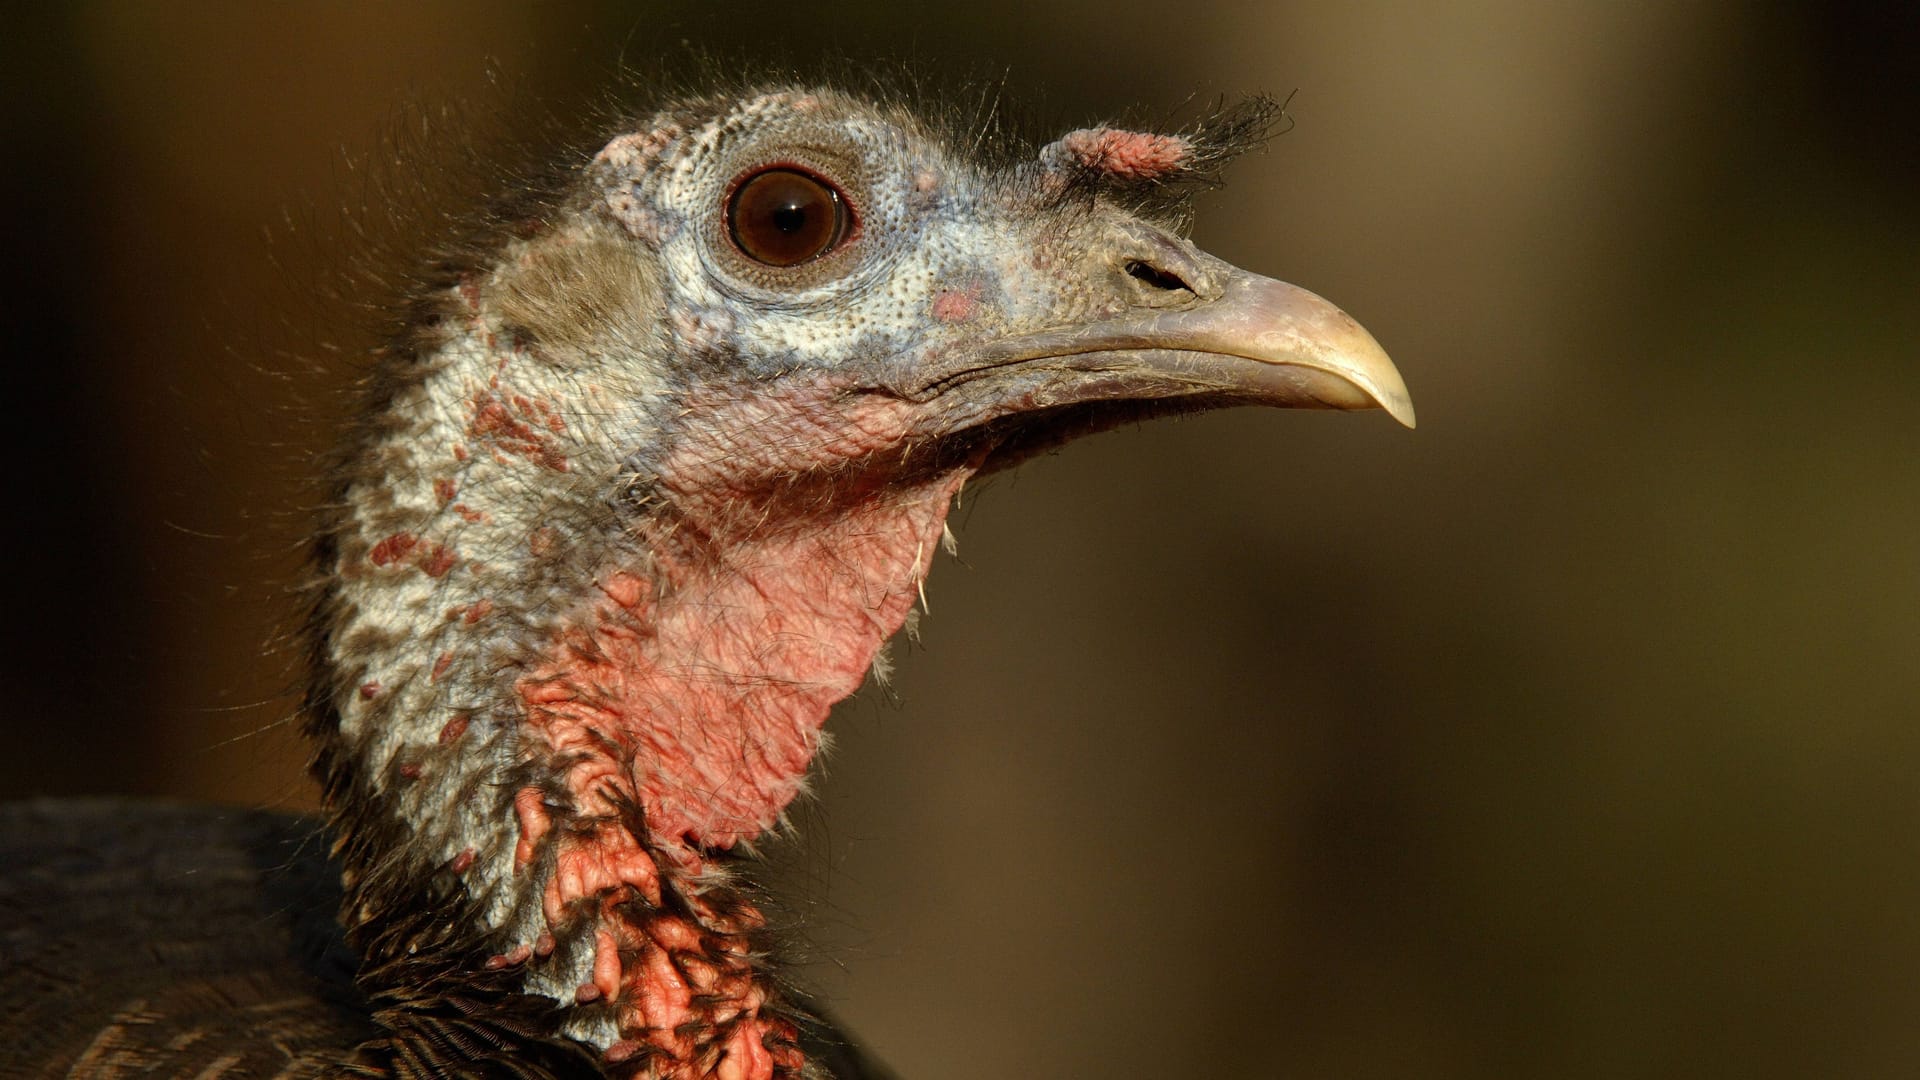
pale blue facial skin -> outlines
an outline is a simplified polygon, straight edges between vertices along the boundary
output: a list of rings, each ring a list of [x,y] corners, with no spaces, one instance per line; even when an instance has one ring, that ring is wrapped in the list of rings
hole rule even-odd
[[[586,175],[603,222],[645,250],[657,272],[661,324],[675,344],[677,399],[655,416],[668,429],[714,394],[806,394],[808,390],[889,396],[920,407],[904,438],[917,444],[1012,417],[1045,444],[1047,417],[1060,417],[1063,437],[1159,411],[1240,403],[1333,408],[1386,407],[1405,424],[1413,421],[1404,386],[1376,342],[1345,314],[1310,293],[1230,266],[1199,251],[1180,235],[1190,182],[1256,137],[1269,112],[1255,103],[1238,135],[1160,135],[1100,127],[1070,132],[1023,159],[990,166],[961,154],[907,113],[822,91],[783,90],[728,105],[673,109],[603,148]],[[772,267],[747,255],[728,227],[729,205],[741,184],[772,169],[808,174],[837,193],[854,222],[843,241],[793,266]],[[1062,407],[1097,403],[1099,411],[1062,414]],[[792,473],[821,464],[796,459]]]
[[[605,213],[659,256],[669,325],[684,339],[748,378],[771,378],[803,368],[834,370],[891,386],[919,363],[979,339],[1067,325],[1123,311],[1130,299],[1129,281],[1113,272],[1145,223],[1092,199],[1059,200],[1063,172],[1038,158],[1000,173],[958,159],[939,140],[904,116],[883,119],[825,92],[766,94],[691,129],[663,114],[648,131],[614,140],[596,159],[591,178],[600,185]],[[838,189],[855,216],[855,231],[841,247],[809,263],[782,269],[757,265],[734,246],[724,225],[724,209],[733,184],[763,168],[785,166],[807,171]]]

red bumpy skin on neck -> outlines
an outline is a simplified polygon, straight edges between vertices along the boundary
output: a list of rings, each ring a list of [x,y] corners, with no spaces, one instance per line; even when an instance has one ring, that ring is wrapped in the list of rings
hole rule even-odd
[[[542,908],[551,932],[576,931],[590,919],[594,938],[591,978],[574,992],[578,1002],[603,1001],[616,1010],[622,1036],[606,1057],[660,1077],[765,1080],[800,1066],[792,1025],[761,1012],[768,999],[751,963],[762,914],[733,891],[710,855],[773,829],[803,784],[831,706],[858,688],[880,647],[905,622],[943,531],[950,501],[973,469],[969,463],[909,476],[865,461],[875,448],[899,445],[908,412],[885,399],[843,399],[825,385],[774,403],[762,397],[715,402],[662,471],[662,483],[679,491],[674,512],[642,523],[649,566],[608,570],[579,618],[558,631],[542,661],[516,684],[527,732],[542,749],[570,815],[557,821],[544,790],[529,786],[514,800],[520,831],[515,867],[529,869],[554,847]],[[810,440],[824,470],[816,483],[756,490],[754,461],[700,434],[741,429],[779,446]],[[636,805],[645,829],[631,827]]]

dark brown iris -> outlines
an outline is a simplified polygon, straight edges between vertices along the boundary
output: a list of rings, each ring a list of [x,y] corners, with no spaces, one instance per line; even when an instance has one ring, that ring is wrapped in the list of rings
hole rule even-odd
[[[770,266],[787,267],[803,263],[830,252],[844,240],[851,224],[848,207],[838,191],[820,179],[792,168],[771,168],[749,177],[736,186],[727,209],[729,231],[735,244],[750,258]]]

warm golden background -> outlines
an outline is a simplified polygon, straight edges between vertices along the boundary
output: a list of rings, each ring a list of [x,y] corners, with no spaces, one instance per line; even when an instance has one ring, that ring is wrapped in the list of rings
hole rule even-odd
[[[1208,198],[1196,238],[1223,258],[1308,285],[1354,311],[1399,360],[1422,426],[1400,431],[1383,416],[1237,412],[1097,438],[986,488],[960,517],[961,564],[941,564],[931,581],[926,647],[903,657],[896,708],[872,694],[842,709],[822,796],[791,859],[824,963],[813,972],[856,1029],[909,1077],[1906,1077],[1920,1075],[1920,20],[1911,4],[67,4],[9,17],[6,101],[10,616],[0,786],[8,793],[132,792],[307,807],[313,796],[285,724],[287,661],[270,643],[288,612],[298,478],[330,422],[356,332],[307,296],[338,273],[337,211],[368,190],[347,158],[381,157],[380,136],[407,101],[473,100],[482,133],[522,126],[523,98],[564,101],[686,43],[805,60],[825,52],[908,58],[913,67],[1011,73],[1010,106],[1063,125],[1144,103],[1150,116],[1195,96],[1297,90],[1295,128]],[[333,376],[313,375],[284,350],[320,357]]]

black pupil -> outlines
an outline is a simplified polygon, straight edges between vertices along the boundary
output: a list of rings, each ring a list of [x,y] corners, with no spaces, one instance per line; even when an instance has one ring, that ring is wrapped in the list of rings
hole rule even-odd
[[[806,226],[807,211],[805,206],[790,202],[774,210],[772,218],[775,227],[783,233],[797,233]]]
[[[837,191],[816,177],[792,169],[774,168],[749,177],[736,188],[728,208],[728,226],[734,242],[744,254],[764,264],[781,267],[799,265],[829,252],[845,238],[849,213]]]

